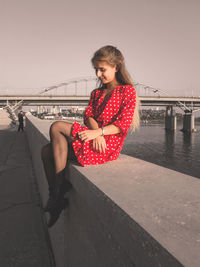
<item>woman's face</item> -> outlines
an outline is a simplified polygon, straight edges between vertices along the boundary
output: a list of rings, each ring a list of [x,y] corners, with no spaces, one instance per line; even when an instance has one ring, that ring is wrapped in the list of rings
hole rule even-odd
[[[104,84],[109,84],[116,83],[116,74],[117,70],[116,65],[113,66],[109,64],[105,61],[95,61],[94,63],[94,67],[96,74],[96,75],[100,81]]]

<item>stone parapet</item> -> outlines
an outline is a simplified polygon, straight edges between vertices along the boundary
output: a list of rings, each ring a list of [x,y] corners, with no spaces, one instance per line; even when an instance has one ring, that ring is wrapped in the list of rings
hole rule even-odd
[[[200,181],[196,178],[138,159],[121,154],[118,160],[102,165],[83,167],[75,163],[71,163],[69,169],[69,178],[74,188],[68,195],[69,205],[55,226],[49,230],[57,267],[101,267],[122,266],[155,267],[160,266],[165,267],[181,266],[198,267],[200,260],[200,207],[199,203],[200,187]],[[42,121],[30,115],[27,115],[27,131],[32,157],[40,191],[42,202],[46,202],[48,194],[47,185],[40,157],[40,151],[42,146],[49,142],[48,134],[50,121]]]

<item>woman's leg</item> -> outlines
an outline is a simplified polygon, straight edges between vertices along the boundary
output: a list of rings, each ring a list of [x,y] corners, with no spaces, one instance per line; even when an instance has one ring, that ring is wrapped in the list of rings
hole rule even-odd
[[[71,132],[72,128],[72,124],[64,122],[54,122],[50,128],[50,133],[51,143],[48,144],[42,148],[41,155],[47,180],[50,188],[55,187],[55,186],[61,180],[63,180],[64,173],[68,157],[69,159],[73,159],[76,157],[73,153],[73,148],[69,149],[71,146],[70,142],[74,139],[73,138]]]
[[[55,175],[55,167],[53,155],[52,145],[53,144],[49,143],[43,147],[41,153],[41,157],[42,159],[45,172],[48,184],[50,193],[52,193],[52,189],[54,185]]]
[[[55,182],[55,177],[56,173],[55,169],[54,156],[52,147],[52,143],[49,143],[43,147],[41,151],[41,156],[43,163],[44,168],[47,179],[47,180],[49,187],[50,188],[52,188],[54,186]],[[68,153],[67,158],[70,160],[75,160],[76,158],[72,145],[71,140],[68,143]]]
[[[53,123],[50,128],[50,137],[52,145],[53,156],[55,165],[55,174],[57,174],[61,172],[65,169],[67,161],[68,151],[68,142],[72,141],[73,138],[72,133],[72,124],[60,121]]]
[[[72,128],[72,124],[64,122],[56,122],[51,125],[50,132],[51,143],[43,147],[42,152],[42,158],[47,179],[49,185],[50,197],[44,210],[50,212],[50,219],[48,225],[50,227],[55,223],[66,204],[66,200],[64,198],[64,193],[70,189],[70,183],[65,180],[65,170],[67,162],[67,159],[75,159],[75,157],[71,143],[73,139],[71,132]]]

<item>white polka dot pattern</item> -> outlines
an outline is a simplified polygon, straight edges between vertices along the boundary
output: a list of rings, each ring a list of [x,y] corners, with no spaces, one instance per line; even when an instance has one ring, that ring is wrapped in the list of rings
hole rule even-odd
[[[75,140],[72,144],[78,161],[82,166],[102,164],[108,161],[116,160],[119,155],[127,133],[132,121],[134,113],[136,98],[136,94],[135,90],[132,86],[128,85],[121,86],[121,85],[115,88],[112,92],[108,94],[104,97],[103,94],[105,89],[96,89],[92,91],[91,96],[88,107],[86,108],[84,116],[84,121],[86,124],[88,117],[93,117],[98,123],[99,127],[105,126],[111,124],[113,124],[121,128],[121,133],[117,134],[109,135],[105,136],[107,148],[105,153],[100,153],[93,150],[92,144],[92,140],[87,142],[82,142],[78,137],[78,132],[89,129],[83,126],[76,122],[73,124],[72,133]]]

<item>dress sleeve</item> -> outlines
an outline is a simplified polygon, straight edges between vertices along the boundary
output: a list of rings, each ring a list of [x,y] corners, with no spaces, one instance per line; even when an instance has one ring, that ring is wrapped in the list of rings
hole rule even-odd
[[[129,127],[130,129],[131,121],[132,123],[135,108],[136,100],[136,93],[134,88],[132,87],[128,87],[123,94],[122,99],[121,105],[118,113],[113,117],[112,124],[116,125],[117,126],[122,130],[121,134],[127,134]]]
[[[95,94],[95,90],[94,89],[91,93],[91,94],[88,106],[85,110],[84,115],[84,123],[86,126],[87,121],[89,117],[94,117],[93,110],[93,106]]]

